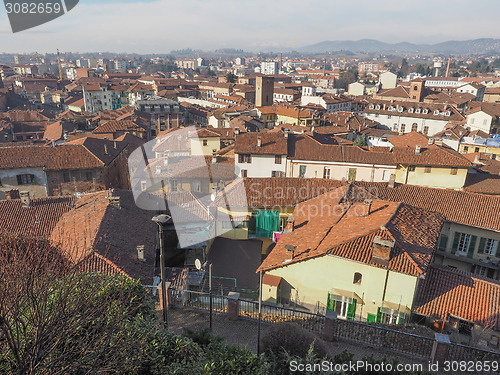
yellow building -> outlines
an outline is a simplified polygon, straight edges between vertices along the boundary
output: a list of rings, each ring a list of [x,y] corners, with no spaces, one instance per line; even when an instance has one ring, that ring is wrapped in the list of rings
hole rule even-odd
[[[424,278],[445,219],[441,215],[395,202],[363,199],[369,193],[365,190],[347,186],[336,189],[297,205],[287,229],[259,269],[268,275],[280,278],[279,288],[264,288],[263,297],[267,302],[277,301],[282,304],[316,311],[333,310],[339,318],[394,324],[405,321],[411,312],[414,296],[420,279]]]

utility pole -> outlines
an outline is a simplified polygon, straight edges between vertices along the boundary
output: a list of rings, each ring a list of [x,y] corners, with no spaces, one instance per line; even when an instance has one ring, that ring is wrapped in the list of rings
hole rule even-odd
[[[166,282],[165,259],[164,233],[164,225],[172,218],[168,215],[163,214],[153,217],[152,219],[158,226],[158,237],[159,241],[160,261],[161,285],[162,308],[162,320],[166,329],[168,329],[167,304]]]
[[[261,323],[262,303],[262,284],[263,274],[261,269],[260,271],[259,280],[260,278],[259,286],[259,290],[258,311],[258,324],[257,351],[257,355],[260,355],[261,353],[260,343],[261,339]]]

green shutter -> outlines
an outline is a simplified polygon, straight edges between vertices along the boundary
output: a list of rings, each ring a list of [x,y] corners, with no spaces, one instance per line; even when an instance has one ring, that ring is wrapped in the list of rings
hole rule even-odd
[[[447,236],[441,236],[439,242],[439,250],[441,250],[445,251],[446,249],[448,238]]]
[[[22,185],[22,176],[20,175],[15,176],[17,177],[17,181],[18,185]]]
[[[477,241],[477,236],[471,236],[471,238],[467,255],[467,257],[472,258],[474,254],[475,246],[475,245]]]
[[[355,316],[356,304],[356,298],[355,300],[354,298],[352,303],[348,305],[347,318],[347,320],[354,320]]]
[[[500,249],[499,251],[500,245],[499,247],[498,241],[494,242],[496,243],[496,247],[494,255],[493,253],[492,256],[500,257],[500,251],[499,253]]]
[[[452,248],[452,254],[455,254],[457,251],[460,239],[461,233],[457,232],[455,234],[453,243]]]
[[[35,176],[34,175],[30,175],[30,180],[31,184],[35,184]]]
[[[273,231],[278,231],[279,227],[279,211],[258,211],[256,219],[256,237],[261,238],[270,238]]]
[[[404,324],[406,321],[406,314],[404,313],[399,313],[399,317],[398,324]]]
[[[335,305],[335,301],[330,293],[328,293],[327,308],[327,310],[334,311]]]
[[[485,249],[486,243],[486,238],[481,238],[480,241],[478,250],[478,254],[483,254]]]
[[[369,323],[373,323],[377,322],[377,316],[376,314],[372,314],[368,313],[367,316],[367,322]]]
[[[383,319],[382,320],[383,316],[383,315],[381,311],[381,307],[378,307],[377,314],[377,323],[381,323]]]

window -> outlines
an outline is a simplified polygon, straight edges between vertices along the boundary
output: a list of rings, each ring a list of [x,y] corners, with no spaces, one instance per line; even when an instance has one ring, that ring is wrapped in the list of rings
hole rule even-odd
[[[35,183],[35,176],[31,174],[23,174],[21,175],[17,175],[17,179],[18,185],[24,185],[31,184]]]
[[[431,166],[426,166],[424,170],[424,173],[431,173]]]
[[[327,310],[334,311],[337,313],[337,317],[346,319],[350,320],[354,320],[356,308],[356,299],[350,298],[343,296],[333,295],[329,293],[328,296],[327,306]]]
[[[416,132],[418,128],[418,127],[417,123],[413,123],[412,126],[412,132]]]
[[[428,135],[429,131],[429,126],[424,126],[424,127],[423,131],[424,135]]]
[[[463,151],[465,153],[469,152],[468,151],[468,146],[464,146]]]
[[[323,178],[326,179],[330,179],[330,177],[331,169],[326,167],[324,169]]]
[[[283,177],[283,173],[280,171],[272,171],[272,177]]]
[[[299,176],[300,178],[304,178],[306,173],[306,167],[308,166],[302,165],[299,168]]]
[[[355,273],[354,274],[353,284],[361,284],[362,278],[362,274],[357,272]]]
[[[202,140],[203,146],[207,146],[208,144],[208,140],[206,139],[204,139]]]
[[[413,165],[411,165],[408,167],[408,171],[410,172],[414,172],[416,169],[417,168]]]
[[[280,155],[275,155],[275,164],[282,164],[282,156]]]
[[[92,172],[91,171],[87,171],[86,173],[86,177],[87,181],[91,181],[93,178]]]
[[[471,258],[473,257],[477,237],[470,234],[457,232],[456,231],[455,235],[452,248],[452,253],[454,254],[456,253],[460,255],[466,255]]]
[[[246,178],[247,176],[247,170],[241,170],[241,176],[242,178]]]
[[[454,167],[452,169],[451,167],[450,174],[453,175],[457,175],[458,171],[458,168]]]
[[[407,125],[403,124],[402,123],[400,132],[404,133],[406,128],[406,126]]]
[[[239,163],[251,163],[251,155],[249,154],[240,154],[238,155],[239,161]]]
[[[497,255],[498,245],[499,241],[492,239],[485,238],[481,238],[479,247],[478,252],[487,255],[495,256]]]
[[[479,147],[475,147],[475,151],[473,152],[477,153],[481,150],[480,149]]]
[[[355,168],[349,168],[348,175],[348,181],[350,181],[351,182],[356,180],[357,169]]]

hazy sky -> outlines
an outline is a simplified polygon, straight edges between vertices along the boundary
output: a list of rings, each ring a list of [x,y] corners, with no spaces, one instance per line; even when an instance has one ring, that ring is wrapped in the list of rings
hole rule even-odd
[[[0,7],[0,52],[55,52],[57,48],[66,52],[106,51],[148,53],[167,53],[174,49],[191,48],[210,50],[221,48],[239,48],[256,51],[272,46],[278,50],[283,47],[296,48],[327,40],[355,40],[369,38],[389,42],[437,43],[448,40],[461,40],[485,37],[500,38],[500,30],[497,19],[500,9],[499,0],[354,0],[348,1],[326,0],[165,0],[80,0],[79,5],[66,15],[39,27],[12,35],[5,10]]]

